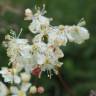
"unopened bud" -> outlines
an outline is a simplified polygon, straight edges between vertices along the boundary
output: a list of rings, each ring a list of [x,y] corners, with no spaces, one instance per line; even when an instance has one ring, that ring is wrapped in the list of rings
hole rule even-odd
[[[25,10],[25,16],[32,16],[32,10],[28,8]]]
[[[32,86],[30,89],[30,94],[36,94],[37,93],[37,89],[36,86]]]
[[[39,94],[40,92],[40,94],[44,93],[45,89],[43,88],[45,87],[39,86],[37,90]]]

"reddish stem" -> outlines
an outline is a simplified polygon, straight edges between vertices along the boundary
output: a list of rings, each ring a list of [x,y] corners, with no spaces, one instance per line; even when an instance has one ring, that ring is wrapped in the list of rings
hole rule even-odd
[[[66,88],[66,90],[70,95],[71,96],[76,96],[72,89],[69,87],[67,83],[63,80],[59,70],[58,68],[58,75],[57,76],[60,82],[64,88],[64,91]]]

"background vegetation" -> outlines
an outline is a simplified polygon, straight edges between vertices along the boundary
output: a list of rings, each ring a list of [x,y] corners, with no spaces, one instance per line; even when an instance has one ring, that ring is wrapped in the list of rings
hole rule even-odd
[[[46,90],[44,94],[40,95],[41,96],[71,96],[70,94],[72,91],[73,95],[74,96],[89,96],[90,90],[96,90],[96,0],[0,0],[0,66],[7,66],[8,62],[8,56],[7,58],[6,52],[2,45],[2,41],[4,40],[4,36],[8,33],[10,28],[11,28],[19,32],[19,31],[21,27],[25,30],[24,31],[21,37],[25,37],[30,39],[30,33],[27,27],[29,23],[24,21],[24,11],[26,8],[30,8],[34,10],[34,5],[41,6],[42,8],[42,4],[46,3],[47,16],[49,17],[53,17],[54,21],[51,23],[54,25],[64,24],[65,25],[70,25],[77,24],[79,20],[83,17],[84,17],[87,23],[86,27],[87,27],[90,33],[90,39],[81,45],[72,44],[68,44],[66,47],[62,47],[63,50],[65,54],[65,57],[61,60],[65,63],[64,64],[61,69],[60,73],[61,73],[62,80],[61,80],[56,76],[54,75],[51,80],[47,78],[46,73],[43,73],[42,78],[40,79],[33,78],[33,84],[42,85],[44,86]],[[64,86],[62,86],[63,84],[61,83],[64,83]]]

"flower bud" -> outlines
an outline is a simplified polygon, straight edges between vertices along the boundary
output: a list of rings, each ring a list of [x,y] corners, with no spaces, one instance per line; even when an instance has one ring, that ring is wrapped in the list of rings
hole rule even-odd
[[[21,90],[18,92],[18,96],[26,96],[25,92]]]
[[[35,77],[39,77],[41,73],[41,68],[39,67],[37,67],[32,70],[32,75],[37,76]]]
[[[6,35],[5,38],[5,40],[10,40],[11,38],[11,36],[10,35]]]
[[[24,82],[29,82],[30,78],[31,78],[30,74],[28,74],[24,72],[25,73],[21,73],[21,80]]]
[[[25,16],[32,16],[32,10],[28,8],[25,10]]]
[[[37,93],[37,89],[36,86],[32,86],[30,89],[30,94],[36,94]]]
[[[37,92],[41,94],[44,93],[45,90],[44,87],[40,86],[37,88]]]

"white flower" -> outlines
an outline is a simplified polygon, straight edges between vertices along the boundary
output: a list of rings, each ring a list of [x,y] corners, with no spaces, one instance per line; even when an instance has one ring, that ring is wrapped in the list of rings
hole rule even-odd
[[[0,82],[0,96],[7,96],[8,94],[8,90],[4,83]]]
[[[49,29],[51,30],[48,32],[48,43],[54,45],[61,46],[65,46],[67,42],[66,32],[65,34],[64,30],[64,26],[60,25],[62,26],[57,27],[53,27]]]
[[[87,29],[83,27],[77,26],[65,26],[65,30],[67,37],[70,42],[74,42],[78,44],[80,44],[84,42],[85,40],[89,39],[89,34]]]
[[[22,46],[20,49],[20,54],[24,59],[29,58],[31,58],[31,51],[30,53],[31,49],[31,46],[29,45],[24,45],[26,46]]]
[[[59,58],[63,57],[64,56],[62,51],[60,50],[62,49],[58,49],[60,48],[53,46],[55,45],[51,46],[53,45],[46,45],[45,43],[41,42],[37,43],[36,42],[33,46],[33,55],[34,63],[34,67],[32,67],[33,69],[37,66],[39,65],[41,69],[41,71],[51,70],[55,70],[56,65],[57,66],[59,67],[64,63],[59,62],[58,59]]]
[[[47,48],[46,44],[42,42],[38,42],[40,43],[34,44],[32,46],[33,59],[35,63],[36,64],[40,64],[40,65],[44,63],[45,57],[46,48]]]
[[[35,36],[32,41],[34,43],[32,44],[43,42],[42,37],[43,39],[44,34],[39,34]]]
[[[12,95],[13,96],[27,96],[27,92],[30,87],[31,87],[31,83],[22,83],[19,87],[19,88],[16,86],[11,86],[10,88],[10,92]]]
[[[22,83],[21,88],[22,91],[27,92],[30,87],[31,87],[31,83],[27,82],[29,83]]]
[[[19,63],[16,62],[12,64],[15,69],[16,69],[17,73],[18,73],[24,68],[24,64],[23,66],[21,58],[19,56],[19,58],[21,61],[18,61]]]
[[[24,72],[22,73],[21,74],[21,78],[22,82],[29,82],[30,78],[31,80],[31,75],[25,72]]]
[[[33,64],[32,60],[33,62],[32,57],[31,51],[32,47],[32,46],[27,43],[29,42],[25,39],[20,39],[14,38],[12,39],[8,42],[7,54],[10,58],[10,63],[12,63],[12,64],[17,70],[19,73],[24,67],[25,69],[27,73],[28,71],[26,69],[27,68],[29,67],[30,71],[32,67],[31,66],[32,62]]]
[[[57,47],[62,46],[66,46],[68,39],[67,41],[67,37],[66,34],[64,30],[64,26],[62,26],[56,27],[58,26],[54,27],[51,26],[47,31],[47,33],[45,34],[41,33],[43,34],[40,34],[36,35],[33,39],[33,43],[45,42],[44,39],[44,38],[47,39],[47,44],[54,45],[55,46],[59,46]]]
[[[47,29],[50,23],[50,19],[46,18],[48,17],[42,16],[42,15],[37,13],[36,15],[35,13],[33,20],[32,18],[32,22],[29,26],[29,30],[33,33],[40,33],[45,31],[46,29],[47,31],[46,27]]]
[[[7,68],[3,67],[5,68],[2,68],[1,72],[0,70],[0,74],[2,74],[2,78],[3,77],[5,82],[13,82],[13,77],[11,71]]]
[[[25,39],[16,39],[15,38],[11,39],[8,43],[7,54],[9,58],[10,56],[10,61],[12,64],[15,60],[16,62],[16,57],[22,55],[22,51],[21,53],[22,48],[23,48],[27,47],[25,46],[29,44],[26,43],[29,42]],[[26,49],[26,51],[27,51],[27,50]],[[23,52],[24,52],[24,51],[23,50]]]
[[[15,86],[11,86],[10,89],[10,93],[13,94],[12,96],[16,96],[15,95],[18,96],[16,95],[18,92],[18,88]]]
[[[17,75],[14,70],[15,69],[9,69],[5,67],[4,66],[0,72],[1,75],[2,73],[2,77],[3,77],[5,82],[9,82],[12,83],[14,82],[15,84],[19,84],[21,81],[20,77],[18,76]]]
[[[18,75],[14,75],[13,80],[14,83],[16,84],[20,84],[21,80],[21,79]]]
[[[58,58],[64,57],[64,53],[62,51],[59,47],[53,47],[54,53],[56,57],[57,55],[57,59]]]
[[[27,92],[25,92],[22,90],[21,90],[15,86],[11,86],[10,88],[10,92],[12,95],[10,96],[27,96],[26,93]]]

